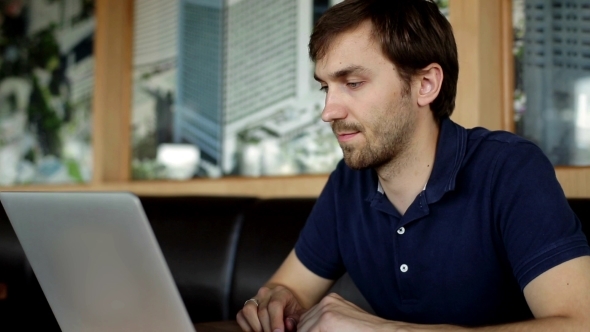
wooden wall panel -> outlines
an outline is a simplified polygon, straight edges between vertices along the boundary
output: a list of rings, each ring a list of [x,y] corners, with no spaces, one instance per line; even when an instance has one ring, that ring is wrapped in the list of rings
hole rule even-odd
[[[502,99],[502,129],[515,133],[514,112],[514,103],[515,77],[514,59],[513,52],[513,38],[514,38],[512,17],[513,13],[512,0],[501,0],[501,14],[500,18],[501,30],[501,67]]]
[[[133,0],[96,0],[97,29],[95,39],[96,77],[93,107],[93,141],[94,157],[93,184],[100,184],[106,182],[117,182],[130,180],[130,158],[131,152],[130,139],[132,59],[133,31]]]
[[[565,193],[566,197],[571,198],[590,198],[590,167],[559,167],[555,169],[557,177]]]
[[[453,28],[458,49],[459,63],[459,71],[458,92],[456,100],[456,107],[452,117],[454,121],[466,127],[473,127],[478,125],[479,121],[479,117],[480,91],[478,82],[480,77],[478,50],[479,40],[479,30],[478,15],[473,15],[479,11],[479,1],[467,0],[450,0],[449,4],[450,10],[450,21]]]
[[[456,106],[452,119],[467,128],[482,126],[493,130],[504,129],[502,118],[504,103],[503,76],[504,72],[500,69],[503,63],[502,32],[502,2],[485,0],[450,0],[450,20],[454,30],[458,49],[460,70]]]

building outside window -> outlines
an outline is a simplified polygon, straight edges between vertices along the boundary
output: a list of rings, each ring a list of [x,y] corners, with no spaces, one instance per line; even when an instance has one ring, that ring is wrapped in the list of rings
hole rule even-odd
[[[515,89],[514,112],[517,133],[534,142],[542,149],[554,165],[590,166],[590,0],[513,0],[515,74]]]
[[[313,25],[325,10],[340,0],[136,0],[135,29],[133,136],[133,158],[132,173],[134,179],[217,177],[229,175],[246,176],[268,176],[325,173],[332,171],[343,154],[329,126],[320,119],[325,97],[313,79],[313,66],[308,57],[307,47]],[[438,0],[441,11],[448,16],[448,0]]]

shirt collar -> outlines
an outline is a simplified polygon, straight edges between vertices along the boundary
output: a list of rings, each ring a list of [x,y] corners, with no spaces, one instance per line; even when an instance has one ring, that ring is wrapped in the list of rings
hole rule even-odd
[[[448,118],[444,118],[441,122],[439,137],[436,152],[433,170],[428,181],[428,187],[425,194],[429,204],[440,200],[445,193],[454,190],[456,182],[456,178],[464,159],[466,148],[467,130],[454,122]]]
[[[377,184],[377,191],[382,194],[384,194],[384,191],[379,179],[377,179],[378,183]]]

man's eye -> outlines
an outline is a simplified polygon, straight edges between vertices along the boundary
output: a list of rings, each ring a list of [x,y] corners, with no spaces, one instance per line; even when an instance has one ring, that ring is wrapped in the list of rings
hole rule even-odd
[[[328,86],[321,86],[319,90],[325,93],[327,93],[328,89]]]
[[[361,86],[362,84],[362,82],[350,82],[346,84],[348,85],[346,86],[349,86],[351,88],[357,88]]]

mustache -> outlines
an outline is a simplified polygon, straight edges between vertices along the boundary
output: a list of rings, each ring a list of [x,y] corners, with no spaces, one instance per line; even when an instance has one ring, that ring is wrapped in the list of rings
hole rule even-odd
[[[363,131],[363,127],[358,123],[352,123],[346,122],[342,120],[337,120],[333,122],[332,122],[331,126],[334,133],[346,131],[356,131],[360,132]]]

